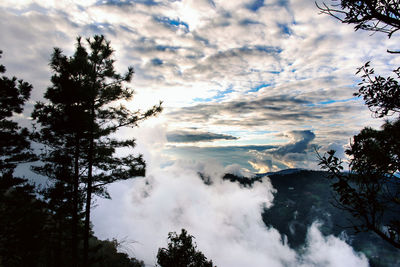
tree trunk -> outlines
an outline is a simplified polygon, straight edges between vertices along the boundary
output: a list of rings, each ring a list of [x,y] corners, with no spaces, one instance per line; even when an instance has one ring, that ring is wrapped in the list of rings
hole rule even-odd
[[[76,134],[75,139],[75,146],[74,165],[73,196],[73,200],[72,223],[72,267],[77,267],[78,265],[78,220],[79,222],[78,217],[79,207],[78,209],[79,202],[78,198],[79,198],[79,162],[79,136],[80,135]]]
[[[84,237],[84,249],[83,254],[84,252],[83,266],[88,266],[89,243],[90,221],[90,212],[91,204],[92,186],[93,180],[92,175],[93,167],[94,145],[94,122],[95,124],[94,117],[94,103],[92,103],[91,110],[91,123],[92,125],[90,131],[89,149],[88,154],[88,168],[87,185],[85,214]]]

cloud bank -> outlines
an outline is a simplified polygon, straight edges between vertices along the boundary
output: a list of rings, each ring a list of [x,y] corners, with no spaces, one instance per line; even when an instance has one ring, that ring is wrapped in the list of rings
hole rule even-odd
[[[228,172],[249,177],[251,173],[239,164],[234,164],[223,167],[215,160],[206,157],[202,163],[189,157],[185,160],[175,160],[168,164],[168,155],[160,153],[160,148],[167,142],[162,128],[154,127],[150,133],[147,127],[137,130],[139,150],[144,151],[148,166],[146,178],[137,178],[111,185],[109,190],[113,200],[97,199],[98,206],[93,211],[94,232],[101,238],[115,238],[126,241],[121,248],[129,254],[145,261],[146,266],[155,266],[158,248],[167,246],[167,234],[172,231],[179,232],[184,227],[194,237],[199,249],[218,266],[240,267],[245,266],[259,267],[270,266],[304,266],[369,266],[365,256],[354,251],[345,241],[333,236],[323,236],[319,230],[320,225],[317,221],[310,227],[307,237],[307,245],[299,252],[293,250],[289,247],[276,229],[266,227],[261,216],[263,209],[273,206],[273,189],[267,177],[261,182],[255,182],[252,187],[244,187],[223,179],[223,175]],[[310,147],[315,137],[311,131],[304,130],[285,133],[292,140],[281,146],[257,146],[237,147],[238,160],[243,159],[243,154],[250,150],[279,155],[284,150],[293,153],[305,153]],[[200,177],[199,172],[211,180],[206,184]],[[152,132],[160,134],[156,139],[152,138]],[[203,148],[217,150],[222,148]]]
[[[113,200],[98,200],[99,207],[94,210],[95,233],[104,238],[115,237],[135,242],[125,244],[126,251],[138,258],[144,260],[147,266],[155,266],[158,247],[166,247],[168,232],[173,231],[179,232],[182,227],[194,236],[199,249],[218,266],[229,266],[233,267],[250,266],[256,267],[267,266],[369,266],[365,256],[354,252],[345,242],[333,236],[323,237],[318,228],[318,224],[314,224],[309,230],[306,247],[300,255],[285,244],[277,230],[265,226],[261,217],[262,210],[272,205],[274,189],[266,178],[263,182],[256,182],[252,188],[244,188],[235,183],[220,179],[224,169],[212,164],[189,164],[180,162],[166,168],[152,171],[147,177],[112,185],[110,189]],[[199,171],[209,176],[214,182],[207,186],[198,176]]]

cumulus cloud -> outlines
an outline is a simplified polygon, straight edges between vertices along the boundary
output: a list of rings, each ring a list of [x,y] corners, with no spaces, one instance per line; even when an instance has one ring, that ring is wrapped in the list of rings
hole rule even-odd
[[[278,148],[269,151],[270,154],[281,156],[285,155],[289,153],[299,153],[304,154],[309,149],[309,145],[312,140],[314,140],[315,136],[315,135],[312,131],[308,130],[300,131],[296,130],[298,131],[292,131],[285,134],[283,135],[286,137],[290,138],[290,142]]]
[[[248,163],[256,170],[260,173],[262,173],[279,170],[282,165],[287,168],[304,167],[315,167],[315,150],[318,146],[311,143],[316,137],[312,131],[308,130],[297,130],[278,135],[289,139],[289,142],[272,148],[261,151],[249,151],[255,157]]]

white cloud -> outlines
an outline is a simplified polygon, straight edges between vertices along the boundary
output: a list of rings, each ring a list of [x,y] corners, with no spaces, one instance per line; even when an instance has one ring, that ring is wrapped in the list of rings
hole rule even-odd
[[[235,175],[240,177],[240,176],[244,177],[248,177],[250,178],[254,176],[254,174],[247,169],[242,167],[241,165],[237,164],[232,164],[225,167],[224,173],[227,173]]]
[[[304,262],[306,266],[324,266],[328,267],[345,266],[351,267],[352,266],[368,266],[368,261],[364,254],[355,253],[353,249],[344,241],[340,239],[333,236],[324,237],[321,233],[318,228],[321,225],[317,223],[313,223],[308,232],[307,238],[308,246],[303,257]]]
[[[273,188],[266,178],[262,183],[256,182],[252,188],[241,188],[239,184],[223,181],[220,177],[223,170],[214,165],[186,163],[150,171],[147,177],[112,185],[110,189],[113,200],[98,200],[99,206],[93,211],[94,231],[102,238],[117,238],[136,241],[127,250],[150,266],[154,265],[158,248],[166,246],[166,238],[169,231],[180,232],[181,227],[187,229],[190,234],[194,235],[199,249],[218,266],[251,266],[255,267],[262,266],[369,266],[363,255],[358,255],[344,242],[333,236],[323,237],[315,224],[311,227],[308,237],[308,244],[303,255],[298,254],[282,242],[280,234],[274,228],[267,228],[262,221],[261,214],[263,208],[271,206],[273,198]],[[212,178],[212,185],[205,185],[198,175],[199,170]]]

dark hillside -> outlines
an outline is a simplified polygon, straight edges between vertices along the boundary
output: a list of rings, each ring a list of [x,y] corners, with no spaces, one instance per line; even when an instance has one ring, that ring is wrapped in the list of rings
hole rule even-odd
[[[264,210],[262,217],[265,224],[278,230],[281,234],[283,240],[287,238],[287,241],[290,247],[297,250],[301,250],[306,244],[307,231],[314,221],[318,221],[322,223],[320,230],[325,235],[333,235],[343,238],[357,251],[363,252],[369,259],[371,266],[400,266],[400,256],[397,250],[393,248],[384,241],[372,233],[360,233],[356,234],[353,229],[345,227],[350,225],[347,214],[332,205],[332,190],[330,186],[330,182],[323,171],[313,171],[309,170],[295,169],[261,175],[251,178],[238,177],[231,174],[224,175],[224,178],[233,182],[238,182],[244,186],[251,186],[255,182],[260,182],[268,176],[273,186],[277,191],[274,196],[274,202],[272,208]]]

